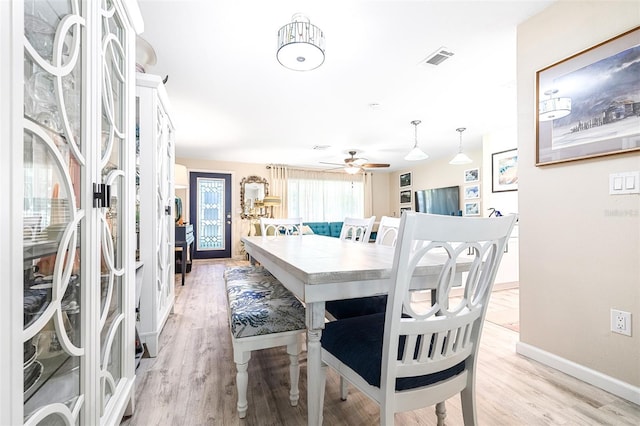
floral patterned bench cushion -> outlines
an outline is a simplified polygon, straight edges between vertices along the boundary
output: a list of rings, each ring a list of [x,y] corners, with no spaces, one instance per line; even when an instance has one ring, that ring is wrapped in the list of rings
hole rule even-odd
[[[236,338],[270,334],[305,329],[305,310],[300,301],[263,267],[259,266],[228,267],[224,273],[230,312],[230,325],[232,335]]]

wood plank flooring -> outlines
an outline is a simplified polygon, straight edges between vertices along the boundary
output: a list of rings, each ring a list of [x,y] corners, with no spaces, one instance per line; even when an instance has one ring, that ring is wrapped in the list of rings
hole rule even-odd
[[[143,358],[137,373],[136,408],[133,416],[123,419],[122,426],[173,425],[188,426],[211,425],[306,425],[306,353],[301,355],[300,400],[298,407],[290,407],[288,397],[288,360],[284,347],[254,352],[249,367],[249,408],[246,419],[238,419],[236,409],[235,368],[229,334],[222,273],[226,265],[240,263],[227,260],[196,261],[184,287],[180,285],[180,274],[176,275],[176,304],[160,338],[160,349],[157,358]],[[483,425],[640,425],[640,407],[550,368],[515,354],[515,345],[518,339],[517,326],[517,289],[494,292],[485,324],[478,365],[477,385],[478,422]],[[379,408],[358,391],[351,389],[348,401],[339,401],[339,377],[329,370],[327,380],[324,413],[324,425],[373,425],[379,423]],[[436,425],[434,406],[412,412],[396,414],[396,425]],[[447,426],[463,425],[458,396],[447,400]]]

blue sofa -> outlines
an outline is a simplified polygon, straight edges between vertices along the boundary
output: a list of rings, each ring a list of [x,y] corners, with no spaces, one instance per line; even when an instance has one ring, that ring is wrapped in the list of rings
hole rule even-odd
[[[337,238],[339,237],[344,222],[303,222],[303,225],[307,225],[312,230],[314,234],[329,236]]]

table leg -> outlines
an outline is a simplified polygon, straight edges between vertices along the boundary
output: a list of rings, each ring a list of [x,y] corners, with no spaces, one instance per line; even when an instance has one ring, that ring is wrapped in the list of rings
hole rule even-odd
[[[187,258],[187,244],[184,244],[182,247],[182,284],[184,287],[185,280],[185,276],[187,265],[186,266]]]
[[[307,337],[307,392],[308,414],[308,425],[322,425],[323,411],[323,406],[322,402],[325,383],[322,369],[321,352],[321,345],[320,341],[324,324],[325,307],[324,302],[308,303],[306,309]]]

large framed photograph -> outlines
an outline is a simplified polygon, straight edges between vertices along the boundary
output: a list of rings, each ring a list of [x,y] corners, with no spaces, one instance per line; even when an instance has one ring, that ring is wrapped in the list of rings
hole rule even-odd
[[[536,72],[537,89],[536,100],[536,133],[537,141],[536,166],[541,166],[640,150],[640,26]]]
[[[518,188],[518,153],[517,149],[512,149],[510,150],[504,151],[492,154],[492,192],[497,192],[516,191]]]
[[[400,186],[401,188],[406,187],[410,187],[412,184],[412,177],[411,172],[407,172],[407,173],[400,174]]]
[[[412,202],[411,190],[402,190],[404,191],[400,191],[400,202],[401,204],[410,203]]]

